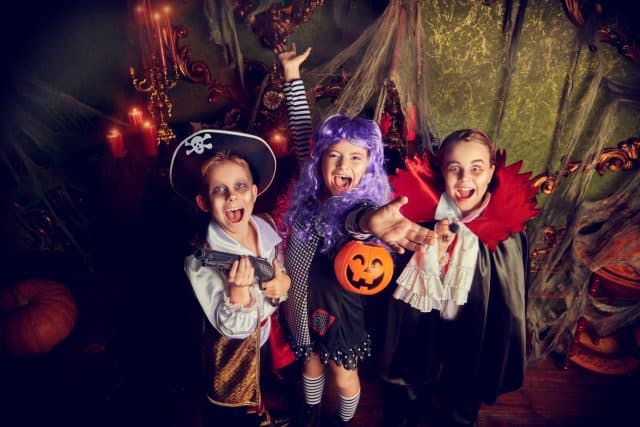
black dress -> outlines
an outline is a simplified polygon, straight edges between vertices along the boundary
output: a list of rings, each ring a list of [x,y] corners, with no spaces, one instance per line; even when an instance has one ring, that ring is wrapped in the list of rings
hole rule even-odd
[[[318,354],[324,364],[330,359],[340,362],[348,369],[352,369],[356,367],[357,358],[370,357],[370,340],[365,328],[364,317],[363,296],[344,290],[335,277],[333,266],[333,260],[325,254],[318,254],[313,260],[310,271],[309,278],[308,314],[310,321],[310,329],[313,351]]]
[[[292,286],[285,307],[286,318],[293,350],[297,357],[309,357],[311,352],[316,353],[324,365],[331,360],[347,369],[356,369],[359,361],[371,355],[371,343],[365,327],[363,297],[343,289],[335,277],[332,256],[320,252],[320,237],[316,235],[309,241],[303,241],[297,237],[297,230],[301,223],[299,219],[294,226],[288,241],[286,262],[286,266],[292,278]]]

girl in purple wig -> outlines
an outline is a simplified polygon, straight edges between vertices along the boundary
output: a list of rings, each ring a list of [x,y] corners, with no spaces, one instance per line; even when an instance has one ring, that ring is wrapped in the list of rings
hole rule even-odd
[[[338,394],[338,411],[334,421],[340,424],[348,422],[354,416],[360,396],[360,385],[357,369],[359,361],[371,354],[370,338],[365,329],[362,296],[347,291],[339,285],[333,271],[333,256],[347,239],[367,239],[376,236],[400,253],[405,248],[416,250],[430,238],[429,231],[410,222],[400,214],[399,207],[406,203],[405,199],[388,203],[391,192],[384,166],[383,142],[379,126],[370,120],[339,115],[328,117],[316,131],[313,146],[310,153],[311,119],[303,83],[300,77],[300,65],[309,56],[310,48],[298,55],[293,44],[291,49],[279,45],[274,51],[283,66],[289,123],[301,172],[300,177],[293,190],[285,220],[290,230],[285,261],[292,283],[285,311],[293,349],[298,358],[304,358],[303,383],[305,400],[304,425],[316,425],[325,381],[325,367],[334,376]]]
[[[305,241],[310,240],[312,235],[318,231],[323,237],[320,250],[324,253],[332,253],[349,237],[344,226],[345,213],[353,209],[354,205],[366,199],[376,205],[383,205],[389,201],[390,188],[384,166],[384,156],[381,130],[375,122],[362,118],[350,118],[344,115],[333,115],[326,119],[320,126],[316,132],[310,160],[303,165],[300,177],[293,191],[290,208],[287,214],[287,223],[292,227],[296,217],[307,218],[315,218],[315,221],[306,221],[297,231],[297,237]],[[341,176],[342,171],[338,168],[325,182],[323,162],[337,155],[332,149],[334,145],[344,140],[351,145],[362,149],[361,159],[364,172],[357,183],[357,176]],[[339,180],[342,185],[334,184],[333,180]]]

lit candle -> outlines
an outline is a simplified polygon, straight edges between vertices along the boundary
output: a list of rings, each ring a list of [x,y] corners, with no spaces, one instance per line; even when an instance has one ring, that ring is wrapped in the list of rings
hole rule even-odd
[[[129,111],[128,116],[129,122],[131,126],[138,127],[142,122],[142,111],[135,107]]]
[[[164,70],[166,70],[166,60],[164,50],[162,33],[160,25],[160,16],[157,12],[154,16],[158,36],[158,40],[160,52],[161,61],[163,69]]]
[[[145,44],[146,31],[145,18],[145,12],[142,3],[136,7],[136,23],[138,27],[139,33],[139,47],[143,69],[148,69],[149,58],[148,57],[149,54],[147,46]]]
[[[149,121],[144,121],[141,128],[142,136],[142,140],[143,152],[145,156],[150,157],[154,157],[158,155],[158,147],[156,127]]]
[[[173,36],[174,30],[173,32],[173,27],[170,16],[171,10],[169,6],[165,6],[164,9],[165,19],[165,23],[167,31],[167,42],[169,46],[170,50],[170,57],[173,63],[176,64],[176,54],[174,40]]]
[[[284,131],[280,130],[275,130],[269,134],[268,141],[270,146],[278,158],[288,155],[288,142],[286,137]]]
[[[149,55],[153,55],[154,50],[153,35],[153,28],[151,18],[151,8],[149,0],[147,0],[141,3],[143,10],[144,23],[145,35],[145,39],[147,44],[146,49]]]
[[[125,157],[125,150],[123,136],[118,129],[114,128],[108,132],[107,137],[107,143],[110,153],[113,158],[120,158]]]

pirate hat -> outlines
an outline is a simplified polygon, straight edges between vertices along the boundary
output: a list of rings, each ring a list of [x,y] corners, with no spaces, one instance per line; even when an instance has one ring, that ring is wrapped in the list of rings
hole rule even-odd
[[[249,164],[255,184],[258,189],[258,195],[266,191],[274,179],[276,168],[276,158],[270,146],[261,138],[257,136],[241,132],[222,130],[205,129],[193,133],[178,144],[172,156],[169,171],[170,184],[176,193],[190,200],[194,200],[200,189],[202,184],[201,168],[204,162],[219,152],[227,150],[240,155],[246,159]]]

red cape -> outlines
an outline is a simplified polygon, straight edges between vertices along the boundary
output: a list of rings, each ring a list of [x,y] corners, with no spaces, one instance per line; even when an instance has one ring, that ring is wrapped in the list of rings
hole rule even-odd
[[[506,152],[500,149],[496,155],[495,171],[492,184],[492,195],[488,205],[480,217],[466,224],[491,251],[495,251],[498,243],[506,239],[512,234],[522,231],[527,221],[539,213],[536,198],[537,190],[530,179],[531,172],[519,173],[522,161],[505,166]],[[401,210],[406,217],[415,222],[434,221],[435,212],[443,189],[440,183],[442,179],[439,173],[433,168],[429,156],[425,155],[405,159],[406,170],[398,169],[396,176],[390,176],[390,182],[397,196],[407,196],[410,200]]]

